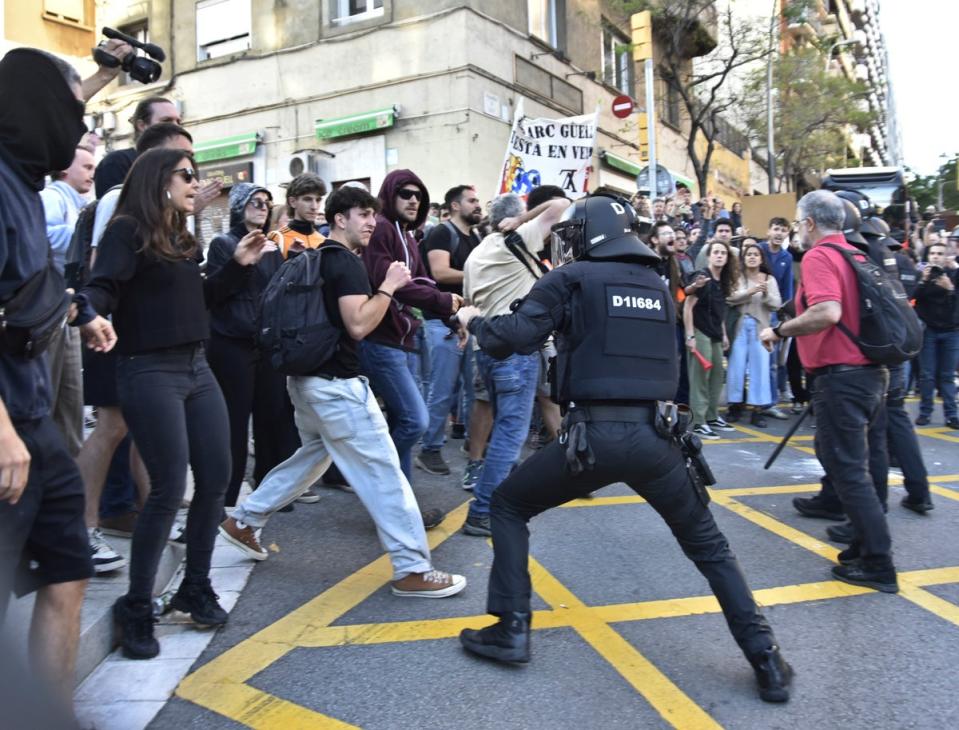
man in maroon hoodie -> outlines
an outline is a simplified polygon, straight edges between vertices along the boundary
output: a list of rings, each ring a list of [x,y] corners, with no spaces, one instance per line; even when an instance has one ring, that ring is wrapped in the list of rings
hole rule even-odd
[[[383,208],[376,218],[377,225],[363,256],[373,290],[377,291],[393,261],[405,261],[413,277],[410,283],[394,293],[389,310],[377,328],[358,344],[361,369],[385,402],[392,439],[399,455],[401,468],[412,483],[412,449],[428,427],[429,414],[413,369],[416,364],[417,347],[415,335],[420,323],[410,308],[429,311],[446,319],[457,311],[462,302],[460,295],[440,291],[428,276],[412,234],[427,218],[430,202],[427,188],[411,170],[401,169],[389,172],[377,194]]]

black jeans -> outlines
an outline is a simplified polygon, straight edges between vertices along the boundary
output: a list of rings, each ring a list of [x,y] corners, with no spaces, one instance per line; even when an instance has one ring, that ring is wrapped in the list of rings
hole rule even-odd
[[[888,453],[896,458],[903,473],[905,488],[912,502],[921,503],[929,500],[929,487],[927,475],[917,438],[910,418],[904,407],[905,392],[903,382],[904,366],[898,365],[889,367],[889,384],[877,429],[885,434]],[[879,498],[885,510],[887,506],[888,486],[888,458],[886,450],[869,447],[869,471]],[[821,499],[833,509],[841,509],[841,502],[831,481],[828,476],[822,478]]]
[[[888,474],[886,444],[884,399],[888,383],[888,371],[883,367],[867,367],[847,371],[817,373],[813,387],[812,398],[816,419],[815,449],[817,456],[857,534],[856,543],[864,560],[873,568],[891,567],[891,538],[877,489],[883,485],[875,483],[870,472]]]
[[[688,478],[680,449],[657,435],[651,424],[607,422],[588,423],[588,439],[597,460],[594,468],[574,477],[566,470],[565,447],[554,440],[514,470],[493,493],[491,504],[491,525],[494,547],[494,558],[489,585],[487,611],[494,615],[530,611],[531,585],[527,568],[529,545],[528,521],[540,513],[612,483],[624,481],[663,517],[685,553],[708,581],[721,606],[732,635],[748,658],[776,643],[771,629],[757,607],[735,556],[708,509],[697,496]]]
[[[232,471],[224,502],[226,506],[235,506],[247,464],[249,421],[252,412],[255,449],[254,481],[258,484],[273,467],[289,458],[301,445],[294,421],[293,407],[286,389],[286,376],[273,369],[267,359],[262,357],[252,340],[227,337],[213,333],[208,344],[209,363],[223,393],[229,416],[230,444],[232,459]]]
[[[118,369],[118,387],[122,412],[142,456],[151,480],[151,490],[136,525],[132,540],[129,599],[150,600],[157,567],[185,491],[187,466],[192,467],[195,485],[186,528],[187,554],[185,581],[198,582],[208,578],[214,542],[223,511],[223,500],[231,470],[227,409],[220,389],[208,365],[201,344],[132,356],[121,356]]]

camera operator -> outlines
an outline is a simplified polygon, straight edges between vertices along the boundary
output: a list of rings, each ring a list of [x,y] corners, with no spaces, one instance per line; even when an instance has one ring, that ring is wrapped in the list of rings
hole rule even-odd
[[[98,69],[93,75],[83,80],[81,85],[83,101],[88,101],[108,84],[117,77],[121,69],[119,63],[116,67],[112,67],[107,64],[98,62]],[[128,43],[119,39],[109,39],[100,44],[99,48],[111,57],[121,61],[135,50]]]
[[[926,326],[920,358],[920,390],[921,400],[916,424],[922,426],[930,424],[934,406],[934,394],[937,387],[943,400],[943,410],[946,426],[959,431],[959,416],[957,412],[956,387],[954,378],[959,359],[959,298],[955,292],[959,270],[947,267],[947,246],[942,243],[932,243],[926,249],[927,261],[924,266],[920,284],[915,292],[917,314]]]

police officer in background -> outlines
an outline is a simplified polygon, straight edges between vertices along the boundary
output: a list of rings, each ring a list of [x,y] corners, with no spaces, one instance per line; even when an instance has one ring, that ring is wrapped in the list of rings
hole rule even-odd
[[[553,228],[553,270],[538,280],[528,296],[513,305],[513,313],[484,319],[475,307],[462,307],[457,316],[488,354],[501,359],[513,353],[534,353],[554,331],[558,353],[551,369],[552,396],[565,410],[562,436],[539,451],[510,474],[491,496],[491,524],[494,552],[486,609],[500,621],[487,629],[462,631],[460,641],[469,652],[503,662],[529,662],[531,584],[528,569],[528,520],[542,512],[616,482],[626,482],[664,518],[686,554],[707,579],[720,604],[732,634],[756,672],[761,699],[772,702],[786,702],[792,670],[783,659],[766,619],[760,614],[737,561],[708,508],[708,494],[703,483],[695,487],[684,450],[680,448],[679,429],[663,429],[663,417],[672,404],[656,404],[674,397],[678,375],[678,353],[675,345],[674,308],[669,292],[654,268],[660,259],[635,234],[636,213],[624,199],[595,195],[575,202]]]

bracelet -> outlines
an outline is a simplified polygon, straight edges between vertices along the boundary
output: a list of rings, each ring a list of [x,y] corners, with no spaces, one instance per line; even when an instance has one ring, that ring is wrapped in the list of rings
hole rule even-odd
[[[377,289],[375,294],[382,294],[388,297],[388,298],[392,300],[394,298],[393,295],[381,289]]]

